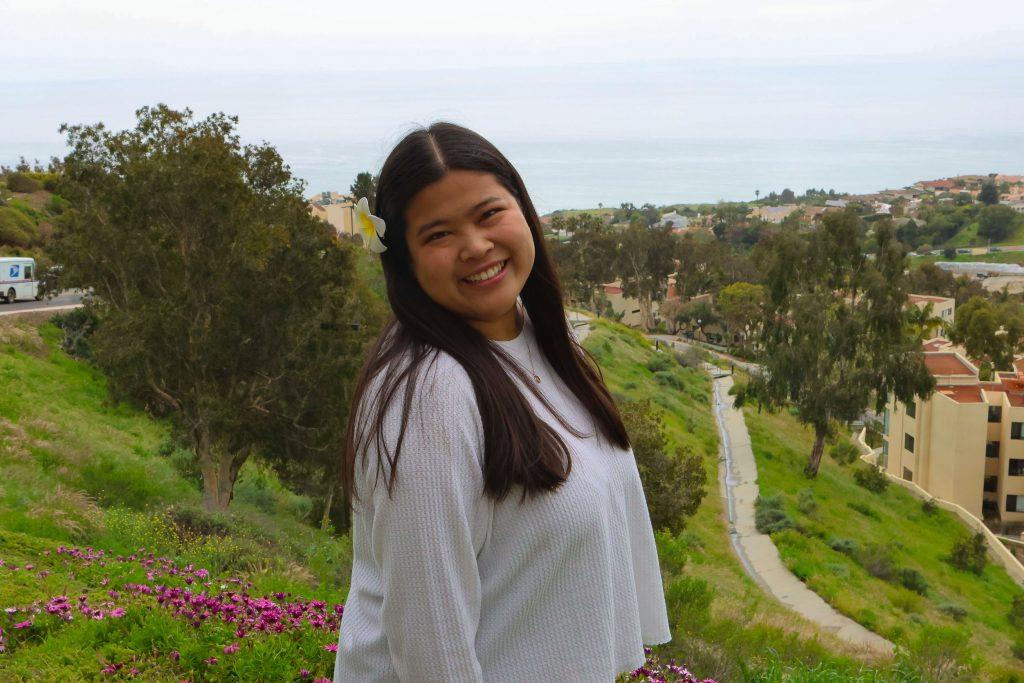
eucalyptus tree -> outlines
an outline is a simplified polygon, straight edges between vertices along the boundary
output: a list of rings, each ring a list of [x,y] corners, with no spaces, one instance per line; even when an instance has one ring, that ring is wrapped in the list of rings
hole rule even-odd
[[[242,145],[236,133],[237,118],[218,113],[197,121],[190,110],[176,111],[162,105],[138,109],[136,128],[113,133],[102,124],[62,126],[70,147],[59,192],[72,203],[57,229],[52,255],[63,266],[61,286],[88,288],[87,304],[100,318],[92,343],[95,360],[109,377],[108,385],[116,397],[136,400],[154,413],[172,417],[195,450],[203,477],[203,501],[209,509],[227,509],[240,468],[253,453],[292,459],[323,480],[323,496],[331,495],[330,463],[340,459],[349,384],[367,338],[376,332],[383,315],[383,307],[356,276],[356,247],[336,239],[331,228],[307,212],[302,187],[271,145]]]
[[[905,278],[906,256],[889,220],[880,221],[875,228],[875,259],[868,259],[858,236],[860,219],[852,210],[826,215],[819,231],[804,235],[785,229],[769,236],[755,249],[754,256],[762,273],[765,299],[759,337],[764,372],[752,378],[748,385],[734,387],[739,406],[750,400],[771,411],[793,405],[800,422],[814,429],[814,441],[804,473],[810,478],[817,474],[826,439],[835,435],[837,423],[856,419],[875,396],[875,410],[882,410],[891,393],[902,402],[931,394],[936,382],[925,366],[919,338],[907,328]]]

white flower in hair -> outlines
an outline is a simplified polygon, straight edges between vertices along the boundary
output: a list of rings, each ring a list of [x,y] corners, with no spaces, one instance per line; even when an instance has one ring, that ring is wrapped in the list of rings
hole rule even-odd
[[[384,252],[387,248],[381,240],[385,233],[386,225],[383,219],[373,215],[369,212],[368,201],[366,197],[361,197],[355,207],[355,222],[362,236],[364,244],[374,253]]]

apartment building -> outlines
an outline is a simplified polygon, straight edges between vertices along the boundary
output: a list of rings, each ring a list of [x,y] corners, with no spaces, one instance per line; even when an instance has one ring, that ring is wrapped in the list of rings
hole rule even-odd
[[[355,204],[353,198],[348,195],[342,195],[336,192],[324,192],[313,196],[307,205],[309,212],[314,216],[332,225],[338,235],[355,235],[355,224],[354,220]]]
[[[924,309],[928,304],[932,304],[932,316],[938,318],[949,326],[953,325],[955,321],[955,299],[946,297],[928,295],[908,294],[908,303],[916,306],[920,309]],[[946,339],[948,335],[945,329],[940,325],[934,325],[928,331],[927,336],[931,337],[936,336]]]
[[[997,373],[993,381],[980,381],[977,368],[960,350],[944,340],[934,339],[925,344],[925,364],[936,380],[936,390],[930,398],[905,404],[890,400],[884,415],[883,461],[888,472],[915,483],[930,494],[960,505],[978,518],[997,520],[1004,526],[1024,524],[1024,358],[1015,362],[1012,371]]]

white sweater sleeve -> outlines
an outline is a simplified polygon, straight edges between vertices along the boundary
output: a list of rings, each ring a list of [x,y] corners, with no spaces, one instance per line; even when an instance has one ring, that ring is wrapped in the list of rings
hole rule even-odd
[[[482,681],[482,670],[475,651],[475,639],[480,616],[481,582],[476,558],[493,509],[483,495],[483,435],[478,409],[468,375],[459,365],[440,360],[434,370],[422,374],[410,407],[406,431],[397,466],[397,475],[392,496],[388,497],[383,476],[372,492],[373,513],[370,542],[375,563],[380,567],[383,593],[382,624],[395,672],[402,681]],[[388,411],[384,432],[392,455],[400,427],[404,387],[400,387]],[[376,449],[369,449],[370,463],[376,460]]]

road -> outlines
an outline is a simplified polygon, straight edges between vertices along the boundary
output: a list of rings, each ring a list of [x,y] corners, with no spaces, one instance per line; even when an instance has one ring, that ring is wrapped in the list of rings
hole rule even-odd
[[[82,305],[83,296],[79,290],[68,290],[51,299],[18,301],[13,304],[0,303],[0,316],[36,311],[51,311],[68,310]]]

